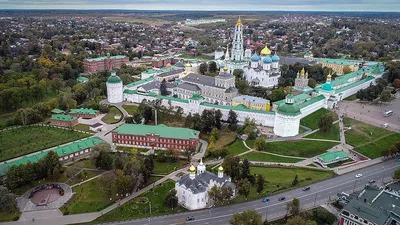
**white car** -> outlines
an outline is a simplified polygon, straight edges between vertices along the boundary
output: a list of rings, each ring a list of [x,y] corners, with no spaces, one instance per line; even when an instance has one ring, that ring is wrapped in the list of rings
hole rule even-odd
[[[356,178],[358,178],[362,177],[362,174],[359,174],[355,175]]]

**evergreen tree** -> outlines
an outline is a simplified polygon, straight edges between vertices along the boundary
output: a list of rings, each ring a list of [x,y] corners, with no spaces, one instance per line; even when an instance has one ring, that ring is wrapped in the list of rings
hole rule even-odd
[[[207,71],[208,69],[207,64],[205,63],[201,63],[199,67],[199,72],[204,75]]]
[[[333,125],[333,115],[332,117],[331,113],[326,113],[328,114],[323,115],[319,120],[318,124],[319,128],[321,131],[326,133],[330,131]]]
[[[229,125],[229,128],[235,130],[237,126],[238,120],[237,121],[237,116],[236,112],[235,112],[232,110],[229,111],[229,112],[227,121]]]
[[[217,109],[219,110],[216,110],[214,116],[215,114],[215,126],[217,129],[221,129],[221,124],[222,114],[221,110]]]
[[[177,207],[178,205],[178,199],[176,195],[176,193],[177,193],[175,189],[171,189],[173,190],[170,190],[167,194],[164,199],[164,203],[167,207],[172,208],[172,209]]]
[[[262,192],[264,188],[265,178],[264,179],[263,175],[259,174],[257,176],[257,182],[256,180],[257,188],[257,193],[261,193]]]
[[[209,67],[209,72],[212,73],[216,72],[217,70],[217,65],[215,61],[211,61],[209,64],[208,69]]]
[[[295,177],[293,181],[292,180],[292,185],[295,186],[299,183],[298,179],[298,175],[295,175]]]
[[[164,96],[168,95],[167,87],[166,82],[166,81],[167,80],[163,79],[160,85],[160,94]]]

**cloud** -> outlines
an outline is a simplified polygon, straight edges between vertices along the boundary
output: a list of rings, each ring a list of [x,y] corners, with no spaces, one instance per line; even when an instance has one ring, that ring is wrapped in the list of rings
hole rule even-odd
[[[183,10],[181,9],[190,10],[316,10],[339,11],[400,11],[400,1],[396,0],[382,0],[378,1],[374,0],[304,0],[301,1],[297,0],[55,0],[0,0],[0,8],[5,9],[131,9],[154,10]]]

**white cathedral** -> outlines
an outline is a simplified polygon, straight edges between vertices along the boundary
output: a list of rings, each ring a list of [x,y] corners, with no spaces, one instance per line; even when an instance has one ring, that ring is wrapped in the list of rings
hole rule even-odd
[[[175,184],[175,189],[177,193],[178,203],[184,207],[190,210],[196,210],[205,208],[213,205],[213,202],[209,198],[208,192],[213,186],[224,187],[230,187],[233,191],[233,198],[235,195],[236,189],[236,185],[231,182],[231,178],[224,174],[222,166],[218,167],[218,175],[214,175],[216,174],[206,171],[206,167],[201,160],[197,168],[197,174],[196,169],[193,165],[189,168],[189,174],[182,177]]]
[[[260,86],[268,88],[278,85],[278,80],[281,76],[281,72],[279,68],[279,63],[280,59],[276,52],[272,55],[271,50],[267,46],[261,51],[259,56],[256,52],[251,56],[252,52],[250,47],[250,43],[248,40],[246,50],[244,50],[243,29],[243,25],[240,18],[239,18],[235,26],[234,37],[233,36],[231,55],[229,52],[229,47],[227,46],[224,62],[221,62],[220,65],[226,65],[230,74],[236,69],[243,69],[245,78],[249,83],[251,85],[256,86]],[[221,48],[218,48],[215,53],[215,57],[221,57]]]

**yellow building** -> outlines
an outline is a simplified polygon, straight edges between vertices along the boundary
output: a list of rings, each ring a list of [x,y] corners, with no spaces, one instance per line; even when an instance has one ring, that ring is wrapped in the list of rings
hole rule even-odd
[[[347,73],[356,71],[359,69],[359,65],[361,62],[362,61],[354,60],[332,59],[326,59],[320,58],[316,60],[317,62],[318,63],[322,65],[322,67],[326,67],[331,69],[338,75],[342,75]]]
[[[266,111],[270,111],[270,104],[269,100],[264,99],[256,97],[245,95],[241,95],[232,99],[232,106],[234,107],[239,105],[243,105],[250,109]]]

